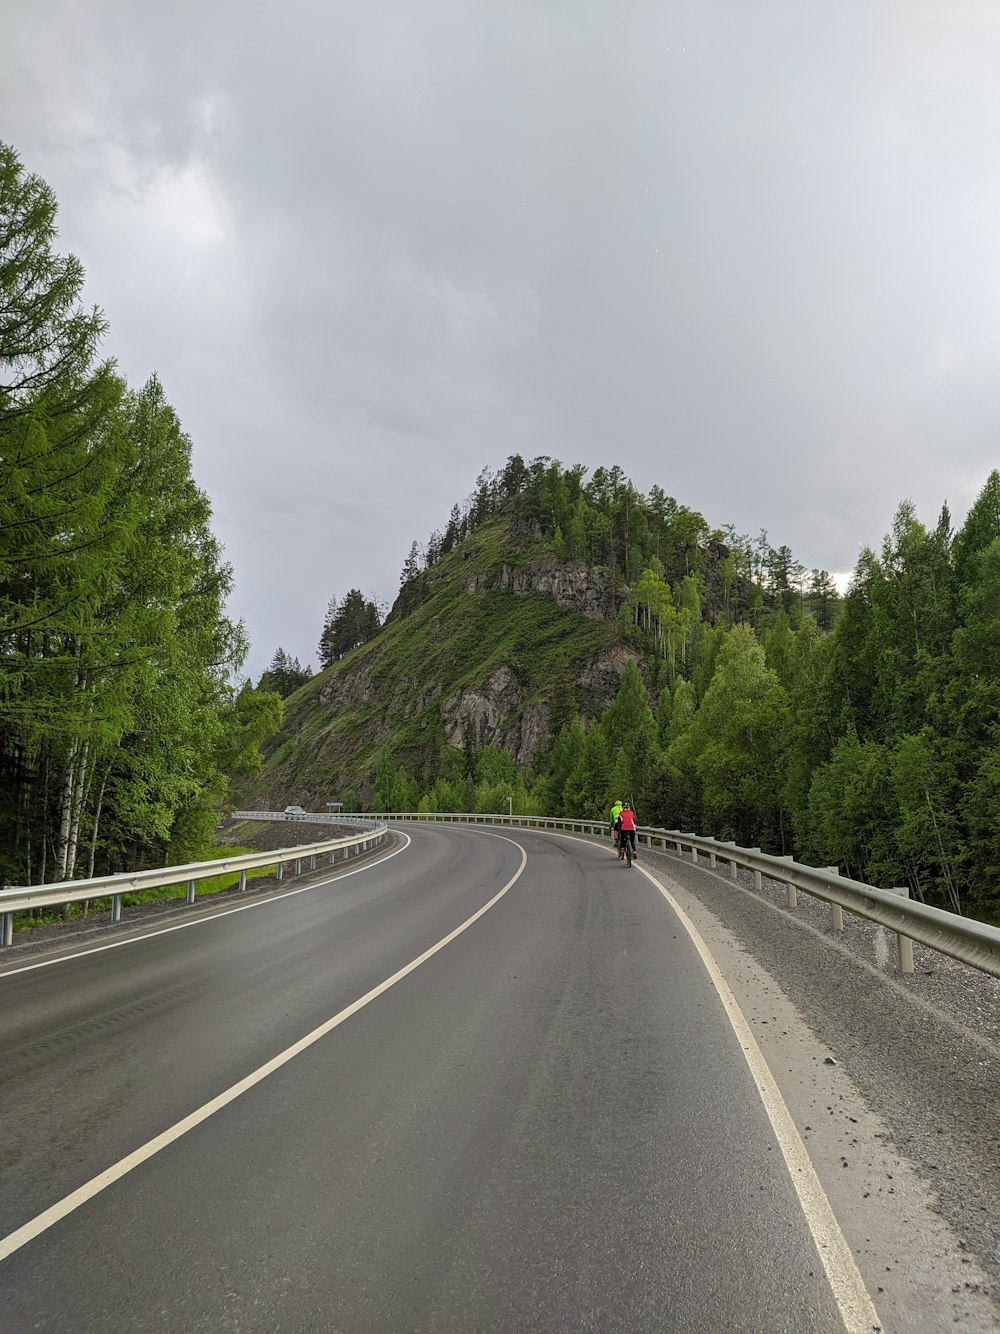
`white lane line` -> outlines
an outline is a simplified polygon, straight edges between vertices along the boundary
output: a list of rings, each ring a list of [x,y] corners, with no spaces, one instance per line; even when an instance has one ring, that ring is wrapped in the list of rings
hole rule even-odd
[[[518,848],[522,858],[518,870],[496,895],[449,934],[387,979],[266,1063],[194,1112],[96,1176],[24,1225],[0,1240],[0,1262],[34,1239],[98,1194],[241,1096],[324,1037],[415,970],[464,932],[503,898],[521,876],[527,863],[527,855],[522,847],[510,839],[503,839]]]
[[[671,906],[693,942],[719,995],[758,1089],[779,1145],[846,1329],[851,1334],[867,1334],[883,1326],[804,1145],[773,1076],[734,995],[696,927],[673,896],[646,868],[634,863],[633,868],[641,871]]]
[[[115,941],[85,948],[73,953],[50,958],[0,972],[0,980],[22,973],[66,962],[109,950],[133,944],[162,935],[215,921],[230,915],[265,906],[300,894],[314,891],[379,865],[405,851],[412,841],[407,834],[401,833],[406,842],[401,847],[372,859],[349,871],[336,872],[322,881],[315,881],[306,886],[272,894],[265,898],[234,907],[204,914],[183,922],[149,931],[139,935],[131,935]]]

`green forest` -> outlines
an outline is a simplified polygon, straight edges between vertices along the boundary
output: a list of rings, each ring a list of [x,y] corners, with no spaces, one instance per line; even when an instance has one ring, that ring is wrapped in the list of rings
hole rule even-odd
[[[76,259],[55,253],[56,201],[46,182],[26,172],[13,149],[0,143],[0,882],[29,885],[190,859],[210,846],[228,790],[227,772],[258,762],[257,743],[281,722],[280,696],[233,685],[247,650],[243,629],[224,614],[232,577],[211,531],[210,503],[191,478],[191,445],[155,376],[136,390],[98,353],[106,323],[100,311],[82,307],[83,270]]]
[[[375,810],[506,811],[525,813],[596,818],[617,798],[631,798],[643,823],[734,840],[881,885],[906,885],[920,900],[994,921],[1000,917],[1000,474],[992,474],[957,532],[945,507],[933,529],[920,522],[910,502],[902,502],[879,550],[863,549],[846,596],[839,598],[826,571],[805,571],[786,549],[716,530],[655,488],[643,497],[617,469],[586,472],[545,458],[526,465],[515,456],[500,473],[483,473],[479,491],[423,549],[414,543],[393,616],[411,614],[452,552],[501,521],[563,556],[602,564],[612,572],[605,584],[605,612],[634,653],[611,705],[589,718],[567,662],[549,657],[551,744],[536,766],[519,772],[503,750],[445,747],[410,764],[385,746],[376,757],[372,803]]]

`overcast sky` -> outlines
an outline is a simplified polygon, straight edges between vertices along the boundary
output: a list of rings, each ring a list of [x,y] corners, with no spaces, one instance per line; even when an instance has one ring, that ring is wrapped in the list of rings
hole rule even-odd
[[[906,497],[930,525],[946,500],[959,522],[995,465],[1000,396],[1000,5],[993,1],[648,0],[370,0],[4,0],[0,22],[0,133],[59,198],[60,249],[78,254],[87,271],[87,297],[111,322],[105,348],[136,388],[155,370],[193,443],[194,475],[213,503],[215,532],[236,572],[231,614],[245,619],[253,650],[245,670],[256,680],[279,645],[313,667],[328,600],[355,587],[391,603],[411,541],[443,526],[484,465],[500,467],[510,453],[623,467],[643,493],[656,484],[716,524],[788,544],[806,567],[849,572],[862,545],[877,545]]]

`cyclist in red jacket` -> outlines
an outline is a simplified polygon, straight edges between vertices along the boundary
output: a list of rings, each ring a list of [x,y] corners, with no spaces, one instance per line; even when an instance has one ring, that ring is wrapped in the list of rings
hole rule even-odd
[[[627,803],[623,807],[616,822],[616,826],[620,834],[618,842],[619,852],[619,857],[623,857],[624,849],[624,841],[627,836],[631,844],[633,861],[636,856],[636,825],[634,813]]]

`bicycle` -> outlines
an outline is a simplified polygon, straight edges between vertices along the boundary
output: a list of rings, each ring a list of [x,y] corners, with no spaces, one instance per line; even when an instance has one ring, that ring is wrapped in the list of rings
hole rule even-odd
[[[633,855],[632,836],[630,831],[621,830],[617,835],[618,856],[620,860],[624,860],[628,869],[632,867]]]

